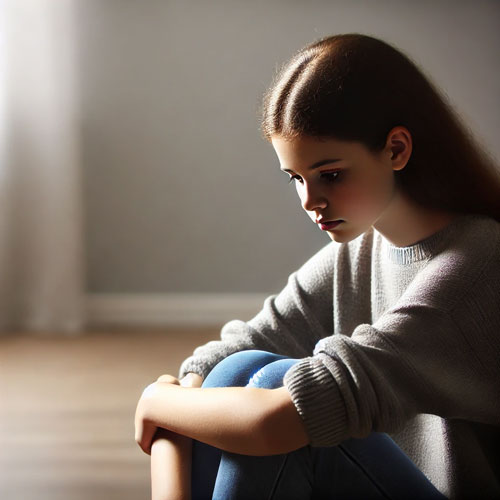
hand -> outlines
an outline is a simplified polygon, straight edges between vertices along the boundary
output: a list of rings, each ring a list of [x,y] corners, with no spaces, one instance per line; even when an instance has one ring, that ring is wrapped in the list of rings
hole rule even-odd
[[[148,410],[155,395],[158,384],[163,384],[180,385],[180,381],[176,377],[166,374],[160,376],[155,383],[151,384],[145,388],[137,405],[135,417],[135,439],[137,443],[146,454],[151,455],[151,446],[158,428],[156,425],[147,418]]]
[[[159,428],[150,420],[148,420],[147,415],[157,391],[158,387],[166,385],[174,385],[188,387],[201,387],[202,381],[202,377],[194,373],[188,373],[181,381],[172,375],[165,374],[158,377],[157,381],[149,385],[143,392],[136,408],[135,421],[135,439],[137,443],[146,454],[150,455],[152,444]]]
[[[203,378],[199,375],[191,372],[187,374],[181,379],[180,384],[184,387],[192,387],[197,388],[201,387],[203,382]]]
[[[135,414],[135,439],[137,443],[146,454],[151,455],[151,444],[157,428],[152,422],[148,421],[146,416],[147,414],[148,399],[154,391],[155,382],[145,388],[138,403]]]
[[[163,382],[170,383],[176,385],[180,385],[184,387],[201,387],[203,380],[201,376],[195,373],[191,372],[187,374],[180,380],[173,376],[168,374],[162,375],[157,379],[157,382]]]
[[[168,383],[176,385],[181,385],[181,382],[175,377],[171,375],[165,374],[159,377],[156,382],[161,382]]]

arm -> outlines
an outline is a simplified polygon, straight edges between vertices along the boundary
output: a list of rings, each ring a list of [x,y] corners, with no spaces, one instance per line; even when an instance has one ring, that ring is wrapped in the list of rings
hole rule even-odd
[[[287,284],[279,294],[268,297],[265,301],[262,309],[254,318],[247,322],[237,320],[231,321],[222,328],[220,340],[211,342],[196,349],[191,357],[185,360],[180,369],[180,377],[189,372],[195,372],[205,377],[216,364],[234,352],[250,349],[258,349],[282,354],[294,358],[309,356],[318,340],[332,334],[333,326],[333,299],[332,295],[333,273],[338,245],[333,242],[328,244],[307,261],[300,269],[289,276]]]
[[[154,435],[151,450],[151,482],[152,500],[168,499],[173,500],[182,500],[190,498],[191,480],[191,453],[192,443],[190,439],[163,429],[159,428]],[[186,387],[200,387],[202,383],[202,378],[195,374],[189,374],[179,383]],[[163,376],[157,380],[163,380]]]
[[[270,390],[266,389],[233,387],[229,388],[190,389],[166,383],[157,382],[149,387],[140,399],[136,414],[136,429],[140,429],[143,424],[161,427],[181,435],[196,439],[223,450],[241,454],[262,456],[289,452],[306,445],[309,441],[304,426],[287,390],[283,388]],[[147,435],[143,440],[139,432],[136,436],[137,442],[146,453],[150,450]]]
[[[303,419],[313,446],[334,446],[348,437],[363,437],[373,430],[381,432],[397,432],[416,414],[429,414],[451,419],[460,419],[497,425],[500,406],[496,381],[500,380],[500,343],[491,339],[498,339],[500,312],[498,305],[498,273],[490,277],[482,276],[474,286],[458,287],[447,273],[441,278],[433,273],[424,286],[416,278],[397,304],[378,319],[373,325],[361,324],[354,331],[351,337],[336,335],[324,339],[316,346],[313,357],[305,358],[290,369],[284,377],[284,382]],[[481,295],[475,288],[488,289],[482,301],[476,299]],[[462,279],[466,271],[452,275]]]

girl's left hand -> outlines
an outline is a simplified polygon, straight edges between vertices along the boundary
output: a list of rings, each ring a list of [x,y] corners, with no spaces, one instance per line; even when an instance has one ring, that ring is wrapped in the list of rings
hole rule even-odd
[[[157,384],[165,384],[181,385],[177,378],[170,375],[163,375],[158,378],[158,380],[145,388],[138,403],[135,415],[135,439],[137,443],[144,452],[149,455],[151,454],[151,446],[158,427],[148,418],[149,412],[153,398],[155,397]]]

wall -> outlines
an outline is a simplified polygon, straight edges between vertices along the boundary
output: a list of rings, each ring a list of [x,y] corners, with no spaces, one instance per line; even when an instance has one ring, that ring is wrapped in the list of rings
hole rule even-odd
[[[361,32],[378,36],[401,47],[432,75],[486,146],[499,158],[499,67],[498,62],[500,2],[492,1],[280,1],[86,0],[79,5],[79,27],[82,137],[85,184],[87,255],[87,288],[90,293],[194,293],[273,292],[284,286],[287,275],[329,240],[303,214],[293,187],[287,185],[287,176],[280,172],[272,147],[260,138],[258,112],[261,95],[270,82],[275,68],[301,46],[322,36],[339,32]]]

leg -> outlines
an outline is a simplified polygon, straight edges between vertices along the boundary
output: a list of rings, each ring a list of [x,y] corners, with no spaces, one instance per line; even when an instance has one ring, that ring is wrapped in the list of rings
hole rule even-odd
[[[311,448],[311,457],[314,479],[313,498],[368,499],[373,498],[396,499],[432,499],[441,500],[446,498],[432,484],[386,433],[372,432],[368,437],[361,439],[348,439],[336,447],[324,448]]]
[[[224,452],[221,459],[213,496],[217,499],[266,499],[301,500],[309,498],[382,499],[420,498],[433,499],[440,499],[444,498],[387,434],[373,432],[366,439],[350,439],[335,447],[321,448],[308,446],[288,454],[263,457],[251,457]],[[281,358],[264,366],[253,375],[248,385],[269,389],[281,387],[284,374],[297,360]]]
[[[186,500],[191,498],[190,487],[190,478],[189,469],[185,468],[191,464],[191,440],[183,436],[172,433],[164,429],[158,429],[151,450],[151,496],[152,500]]]
[[[211,463],[210,480],[205,482],[205,489],[197,496],[193,495],[193,499],[211,497],[206,493],[213,490],[213,497],[218,500],[233,499],[281,499],[286,500],[316,498],[361,498],[365,499],[434,498],[444,498],[388,436],[380,433],[373,433],[364,439],[349,439],[338,446],[326,448],[306,447],[288,454],[263,457],[253,457],[221,452],[200,443],[194,443],[205,447],[206,455],[201,453],[194,458],[203,458],[200,464],[205,468]],[[214,380],[219,377],[231,379],[226,385],[244,385],[251,375],[248,385],[265,388],[281,387],[284,374],[297,361],[267,353],[249,351],[230,356],[214,369]]]
[[[446,497],[440,493],[392,440],[387,434],[373,432],[365,439],[350,439],[335,447],[321,448],[307,446],[290,454],[267,457],[247,457],[223,453],[214,498],[221,499],[255,499],[284,500],[327,499],[363,500],[382,499],[427,499],[444,500]]]
[[[205,379],[202,387],[227,387],[246,386],[259,369],[263,366],[286,357],[267,352],[251,350],[238,352],[226,358],[217,365],[213,369]],[[221,451],[206,444],[194,441],[193,446],[192,471],[192,500],[209,499],[213,490],[221,458]],[[278,383],[282,386],[282,380]]]
[[[279,489],[280,498],[288,500],[309,498],[312,490],[313,478],[307,475],[311,469],[304,461],[307,457],[307,453],[298,453],[294,456],[294,460],[289,460],[290,454],[258,457],[241,455],[224,452],[221,458],[213,494],[213,499],[236,499],[241,500],[250,499],[255,500],[273,498],[274,492]],[[246,385],[248,386],[269,389],[277,388],[283,386],[283,376],[298,360],[273,355],[273,357],[262,356],[259,360],[262,368],[256,371]],[[248,372],[244,377],[248,381]]]

